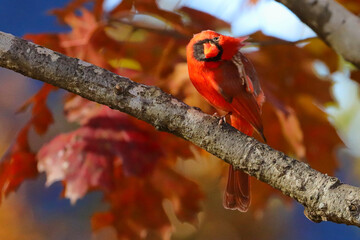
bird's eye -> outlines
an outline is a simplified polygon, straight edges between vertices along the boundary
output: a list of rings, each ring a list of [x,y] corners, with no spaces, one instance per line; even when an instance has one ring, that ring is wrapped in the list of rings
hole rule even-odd
[[[216,42],[219,41],[219,37],[214,37],[213,40],[214,41]]]

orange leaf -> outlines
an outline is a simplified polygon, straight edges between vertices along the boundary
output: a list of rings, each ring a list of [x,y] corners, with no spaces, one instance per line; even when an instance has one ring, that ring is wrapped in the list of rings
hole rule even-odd
[[[119,238],[124,239],[145,239],[152,235],[156,239],[163,239],[164,236],[168,235],[171,230],[171,226],[162,205],[163,200],[163,196],[157,191],[145,180],[137,178],[121,178],[115,190],[111,192],[108,197],[110,205],[110,212],[114,215],[115,219],[113,224],[118,234]]]
[[[51,13],[55,15],[61,23],[66,23],[66,17],[69,15],[73,14],[78,10],[84,7],[84,4],[88,2],[94,2],[94,5],[93,12],[96,17],[97,20],[100,20],[102,16],[103,12],[103,8],[102,8],[104,0],[74,0],[69,2],[69,3],[66,7],[52,10]]]
[[[104,227],[105,227],[109,226],[113,224],[115,219],[113,214],[109,212],[98,212],[93,215],[91,219],[91,225],[93,230],[96,231]]]
[[[292,108],[288,107],[286,107],[287,114],[286,112],[286,114],[278,109],[274,109],[279,120],[280,124],[282,128],[282,132],[284,136],[288,142],[292,147],[292,149],[294,149],[296,156],[300,159],[304,159],[306,150],[304,145],[303,138],[303,134],[298,117],[297,118],[296,114]]]
[[[351,72],[351,74],[350,78],[355,81],[359,83],[360,83],[360,70],[355,70]]]
[[[317,170],[330,175],[333,175],[335,171],[338,167],[338,163],[336,159],[336,153],[337,147],[341,146],[342,142],[333,126],[329,122],[326,113],[323,111],[313,103],[313,99],[309,96],[301,95],[296,98],[295,111],[300,113],[299,118],[304,134],[304,142],[306,149],[306,158],[310,165]]]
[[[24,180],[36,177],[38,172],[36,166],[37,162],[35,156],[35,154],[31,152],[28,142],[28,133],[30,126],[29,122],[19,133],[14,144],[9,150],[9,152],[5,155],[0,164],[0,203],[2,198],[7,196],[11,192],[16,190]]]
[[[44,84],[40,90],[26,102],[25,103],[18,111],[19,112],[25,111],[30,105],[31,104],[33,105],[32,110],[32,116],[30,122],[33,126],[38,134],[44,134],[47,130],[48,128],[54,121],[52,114],[47,106],[46,102],[49,94],[51,91],[58,90],[56,89],[58,88],[48,84]]]
[[[0,165],[0,185],[1,197],[5,197],[9,193],[16,190],[25,179],[36,177],[38,172],[37,169],[37,160],[34,153],[31,150],[28,141],[28,133],[31,126],[33,126],[38,134],[43,134],[48,130],[49,125],[53,123],[53,118],[51,113],[46,104],[47,98],[50,92],[57,89],[57,88],[47,84],[44,84],[42,88],[23,105],[18,111],[19,112],[25,111],[32,103],[32,115],[29,121],[20,131],[13,145],[9,149]]]

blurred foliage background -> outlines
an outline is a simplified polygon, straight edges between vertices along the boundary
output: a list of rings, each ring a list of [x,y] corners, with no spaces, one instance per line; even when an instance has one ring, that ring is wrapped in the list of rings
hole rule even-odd
[[[119,237],[154,239],[304,239],[355,239],[360,237],[360,231],[355,227],[326,223],[315,224],[304,218],[302,206],[261,183],[253,181],[253,195],[252,210],[245,214],[222,209],[223,178],[225,166],[217,159],[191,145],[159,133],[137,121],[68,95],[63,91],[50,88],[51,95],[40,95],[32,103],[26,102],[43,87],[41,83],[4,69],[0,69],[0,155],[9,154],[9,148],[20,143],[16,136],[31,122],[33,128],[28,129],[30,149],[35,153],[42,149],[36,157],[40,174],[24,172],[33,179],[9,186],[2,185],[2,196],[6,195],[0,205],[0,239],[115,239]],[[209,28],[237,36],[251,34],[253,44],[244,51],[254,63],[262,82],[268,102],[264,106],[265,133],[270,145],[309,163],[318,170],[337,176],[346,183],[358,185],[359,174],[360,112],[358,85],[360,74],[318,39],[313,39],[296,44],[288,42],[315,36],[312,32],[282,6],[272,1],[173,1],[169,0],[149,1],[122,2],[106,1],[10,1],[0,0],[0,30],[28,39],[66,54],[86,60],[142,83],[156,85],[188,103],[210,113],[215,112],[196,92],[189,82],[183,49],[193,33]],[[104,136],[106,132],[91,125],[88,120],[102,125],[104,116],[115,121],[106,122],[114,132],[107,139],[124,136],[124,131],[144,153],[155,157],[151,163],[137,155],[107,153],[115,164],[120,155],[122,168],[111,173],[111,178],[81,183],[81,179],[92,179],[87,173],[96,173],[92,169],[73,166],[80,178],[74,178],[71,174],[55,171],[65,163],[60,161],[47,162],[46,158],[56,159],[57,150],[64,148],[58,134],[66,132],[60,137],[87,136],[89,128]],[[354,13],[360,13],[360,3],[356,1],[342,0],[341,3]],[[41,115],[25,109],[29,104],[39,105]],[[139,169],[130,168],[126,159],[138,159]],[[107,161],[100,175],[105,177],[109,172]],[[135,215],[137,207],[150,214]],[[54,123],[50,125],[47,109],[51,112]],[[140,139],[150,140],[154,143],[149,147]],[[111,145],[111,149],[121,151],[121,145]],[[125,213],[122,208],[135,209],[130,213]],[[163,192],[168,189],[175,189],[175,193]],[[48,106],[38,104],[46,99]],[[99,163],[99,155],[91,156]],[[129,184],[130,188],[123,187],[122,182]],[[133,188],[142,190],[134,194]],[[159,182],[173,182],[168,185]],[[50,128],[41,130],[46,125]]]

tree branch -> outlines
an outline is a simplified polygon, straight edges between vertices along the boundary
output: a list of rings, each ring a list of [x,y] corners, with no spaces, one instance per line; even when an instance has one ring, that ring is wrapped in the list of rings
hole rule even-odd
[[[100,103],[129,114],[153,125],[156,129],[174,134],[193,143],[227,162],[279,190],[304,205],[307,217],[315,222],[330,221],[360,226],[360,188],[341,183],[337,178],[328,176],[313,169],[307,164],[296,160],[238,131],[227,124],[218,125],[218,119],[202,112],[198,109],[189,106],[156,87],[139,84],[111,72],[78,59],[69,57],[5,33],[0,32],[0,66],[13,70],[22,74],[67,90],[93,101]]]
[[[293,12],[306,24],[316,32],[321,39],[322,39],[339,54],[343,56],[345,60],[350,62],[360,69],[360,18],[350,12],[334,0],[275,0],[281,3],[287,7]]]

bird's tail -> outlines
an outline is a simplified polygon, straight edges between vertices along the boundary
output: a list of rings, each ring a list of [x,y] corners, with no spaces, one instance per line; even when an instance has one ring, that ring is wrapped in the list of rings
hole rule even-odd
[[[245,213],[248,209],[250,204],[250,178],[247,174],[240,170],[235,170],[231,164],[229,167],[229,172],[227,184],[226,189],[224,194],[223,203],[224,208],[234,210],[238,210]],[[241,117],[233,114],[230,117],[230,121],[231,125],[240,131],[250,136],[253,134],[254,130],[253,126]]]
[[[230,165],[229,168],[228,180],[226,188],[224,195],[223,204],[224,208],[234,210],[238,210],[245,213],[248,209],[250,204],[250,182],[249,175],[240,170],[234,170],[232,165]]]

